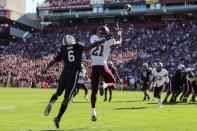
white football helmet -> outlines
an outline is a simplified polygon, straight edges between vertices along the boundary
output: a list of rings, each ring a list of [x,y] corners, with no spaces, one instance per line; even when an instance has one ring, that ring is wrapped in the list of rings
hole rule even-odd
[[[143,63],[143,67],[144,69],[148,69],[148,63]]]
[[[179,66],[178,64],[178,69],[185,70],[185,65],[181,64]]]
[[[76,43],[76,42],[75,38],[73,36],[69,35],[66,35],[64,36],[62,41],[63,45],[68,45],[66,44],[71,45]]]

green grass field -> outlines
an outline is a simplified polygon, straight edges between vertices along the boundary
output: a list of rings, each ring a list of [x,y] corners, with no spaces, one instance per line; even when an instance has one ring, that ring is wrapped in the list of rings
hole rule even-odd
[[[142,96],[141,92],[122,92],[114,91],[113,98],[112,102],[103,102],[103,97],[98,95],[97,108],[97,115],[98,121],[94,122],[91,121],[91,109],[90,102],[85,102],[83,95],[84,92],[81,89],[80,92],[73,103],[71,102],[66,113],[64,115],[60,124],[60,130],[77,131],[135,131],[191,131],[189,130],[197,131],[197,104],[193,103],[170,105],[164,105],[163,108],[158,108],[156,102],[152,101],[146,102],[141,101]],[[5,131],[9,130],[18,131],[22,131],[39,130],[43,131],[56,130],[52,120],[58,113],[62,97],[57,101],[52,110],[50,115],[46,117],[42,114],[48,101],[55,90],[53,89],[36,89],[14,88],[0,88],[0,131]]]

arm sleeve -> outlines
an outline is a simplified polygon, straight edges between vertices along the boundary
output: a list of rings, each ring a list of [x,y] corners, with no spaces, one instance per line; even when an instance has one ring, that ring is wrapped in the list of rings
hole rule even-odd
[[[166,70],[166,73],[164,77],[165,78],[165,82],[168,83],[169,83],[169,81],[168,72]]]

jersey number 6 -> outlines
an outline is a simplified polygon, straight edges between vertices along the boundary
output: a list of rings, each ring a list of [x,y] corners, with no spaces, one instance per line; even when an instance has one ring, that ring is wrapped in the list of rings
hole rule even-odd
[[[73,50],[69,50],[68,53],[68,58],[69,62],[71,62],[75,61],[74,52]]]

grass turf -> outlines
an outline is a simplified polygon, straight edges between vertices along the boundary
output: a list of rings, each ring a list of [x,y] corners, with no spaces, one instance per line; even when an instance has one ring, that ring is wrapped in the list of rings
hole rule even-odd
[[[84,92],[81,89],[79,95],[76,96],[75,101],[70,103],[68,108],[64,115],[60,124],[60,130],[83,131],[191,131],[197,131],[197,107],[196,103],[192,103],[171,105],[164,105],[163,108],[158,108],[156,102],[154,101],[145,102],[141,101],[142,97],[142,92],[124,92],[114,91],[113,96],[112,102],[103,102],[103,97],[98,95],[97,108],[97,115],[98,121],[94,122],[91,121],[91,107],[90,102],[85,102],[83,95]],[[60,97],[56,104],[53,107],[50,115],[46,118],[43,114],[46,105],[51,96],[55,91],[54,89],[38,89],[16,88],[0,88],[0,131],[5,131],[9,130],[18,131],[25,131],[36,130],[47,131],[56,130],[53,123],[52,119],[57,115],[63,97]]]

